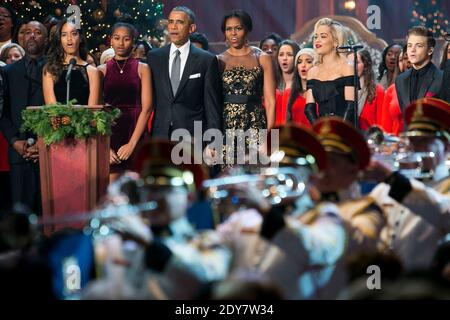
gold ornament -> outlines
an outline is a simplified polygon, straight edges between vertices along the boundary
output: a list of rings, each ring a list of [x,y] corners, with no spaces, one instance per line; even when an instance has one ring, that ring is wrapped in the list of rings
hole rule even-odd
[[[55,8],[55,12],[56,16],[61,16],[62,12],[61,9],[57,8],[56,10]]]
[[[115,13],[113,13],[115,17],[119,17],[121,14],[120,9],[118,8],[113,12]]]
[[[100,21],[104,19],[105,17],[105,13],[102,9],[98,9],[94,11],[92,15],[93,17],[96,21]]]
[[[38,9],[42,9],[42,8],[39,2],[38,2],[34,0],[32,1],[29,2],[29,3],[33,8]]]

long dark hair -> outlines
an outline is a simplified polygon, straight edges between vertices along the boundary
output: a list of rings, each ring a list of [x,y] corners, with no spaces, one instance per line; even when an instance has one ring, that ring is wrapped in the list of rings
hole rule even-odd
[[[292,107],[295,101],[299,96],[299,95],[304,93],[306,90],[306,88],[303,88],[301,79],[300,75],[298,71],[298,62],[299,58],[298,56],[297,61],[294,61],[294,78],[291,89],[290,95],[288,100],[287,109],[287,114],[286,119],[290,121]]]
[[[379,74],[377,79],[379,82],[382,78],[384,74],[387,69],[386,62],[386,57],[388,53],[388,52],[392,47],[397,46],[401,47],[403,46],[397,43],[395,43],[388,45],[383,51],[382,55],[382,59],[380,64],[378,68],[378,72]]]
[[[69,21],[65,18],[59,22],[57,26],[53,37],[52,37],[47,57],[47,63],[44,70],[49,73],[53,76],[57,78],[63,73],[65,53],[61,44],[61,34],[63,26]],[[87,60],[87,54],[86,41],[81,29],[77,29],[80,35],[79,55],[82,60]]]
[[[376,89],[375,76],[372,68],[373,64],[371,56],[368,50],[365,49],[358,52],[358,53],[364,66],[363,69],[362,76],[364,79],[364,85],[367,89],[368,94],[367,95],[367,100],[370,104],[375,99],[376,95]]]
[[[278,47],[277,54],[276,52],[277,61],[276,66],[277,64],[276,73],[277,87],[280,89],[284,89],[282,73],[278,60],[278,58],[279,52],[282,47],[282,46],[287,45],[291,47],[293,51],[294,60],[298,52],[299,52],[300,48],[298,44],[292,40],[286,39],[281,42]],[[296,65],[296,61],[294,61],[294,70]],[[294,72],[295,74],[295,69]]]
[[[444,46],[444,50],[442,56],[440,66],[441,69],[443,70],[448,59],[447,59],[449,44],[450,46],[450,42],[447,42],[446,46]]]

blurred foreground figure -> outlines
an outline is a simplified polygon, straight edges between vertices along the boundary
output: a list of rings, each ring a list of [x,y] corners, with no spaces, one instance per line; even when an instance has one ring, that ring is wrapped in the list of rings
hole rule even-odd
[[[445,165],[449,140],[450,124],[450,105],[444,101],[432,98],[426,98],[415,101],[405,109],[405,121],[408,126],[406,134],[409,140],[411,149],[405,158],[411,161],[402,163],[409,166],[406,170],[394,171],[390,167],[378,161],[372,161],[370,169],[373,178],[381,182],[370,194],[382,208],[386,211],[388,220],[386,227],[382,230],[380,244],[381,248],[397,255],[403,263],[406,270],[428,269],[438,246],[439,240],[450,231],[450,200],[449,196],[450,184],[448,169]],[[417,167],[412,167],[416,162],[421,164]],[[410,174],[410,177],[404,176]]]
[[[97,250],[97,259],[103,261],[104,278],[94,282],[85,290],[84,297],[88,299],[193,299],[198,295],[203,286],[209,282],[225,278],[231,258],[229,251],[216,240],[213,234],[196,232],[187,220],[186,211],[194,196],[195,189],[206,176],[204,168],[199,165],[174,165],[170,155],[175,144],[162,139],[155,139],[142,145],[137,154],[136,169],[140,174],[140,180],[135,187],[138,203],[155,203],[155,207],[150,210],[142,210],[139,216],[128,216],[118,222],[123,228],[120,235],[107,239],[103,245],[103,250]],[[135,232],[140,229],[145,232]]]
[[[335,299],[347,282],[345,263],[348,257],[362,252],[375,253],[379,234],[385,220],[381,211],[370,197],[361,197],[356,188],[356,179],[359,171],[364,169],[369,162],[369,149],[364,139],[352,126],[337,118],[327,118],[317,122],[314,127],[317,134],[307,129],[290,124],[280,129],[280,149],[271,154],[271,159],[280,161],[279,168],[270,168],[279,176],[286,176],[286,169],[297,171],[304,188],[302,194],[300,186],[291,197],[282,196],[284,189],[280,189],[278,203],[276,194],[270,202],[250,186],[235,187],[235,194],[239,196],[247,207],[256,209],[262,217],[258,218],[258,214],[250,210],[236,212],[218,228],[219,232],[227,234],[232,241],[235,255],[233,270],[234,274],[242,269],[257,270],[278,286],[284,298],[291,299]],[[278,178],[287,181],[287,177]]]

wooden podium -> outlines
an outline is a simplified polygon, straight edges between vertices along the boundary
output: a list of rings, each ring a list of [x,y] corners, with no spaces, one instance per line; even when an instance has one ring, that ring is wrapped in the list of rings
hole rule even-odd
[[[86,213],[94,209],[101,198],[105,195],[109,180],[109,160],[110,136],[97,135],[86,139],[79,139],[67,138],[59,142],[46,146],[42,138],[38,137],[41,191],[43,216],[44,220],[62,220],[76,214]],[[44,232],[48,234],[63,228],[82,228],[85,222],[75,223],[56,223],[44,227]],[[89,108],[92,112],[103,109],[103,106],[74,106]],[[40,107],[28,107],[32,110]]]

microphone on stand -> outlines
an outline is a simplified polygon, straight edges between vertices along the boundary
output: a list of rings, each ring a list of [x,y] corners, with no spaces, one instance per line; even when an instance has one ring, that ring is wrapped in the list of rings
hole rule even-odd
[[[29,147],[33,146],[36,142],[37,141],[33,138],[28,138],[27,141],[27,146]]]
[[[68,69],[65,80],[66,80],[66,103],[68,106],[70,99],[70,85],[71,75],[73,68],[76,64],[76,62],[77,62],[75,58],[71,58],[73,59],[70,59]]]
[[[350,51],[362,49],[364,47],[361,45],[350,45],[348,46],[342,46],[338,47],[338,49],[343,50]]]

